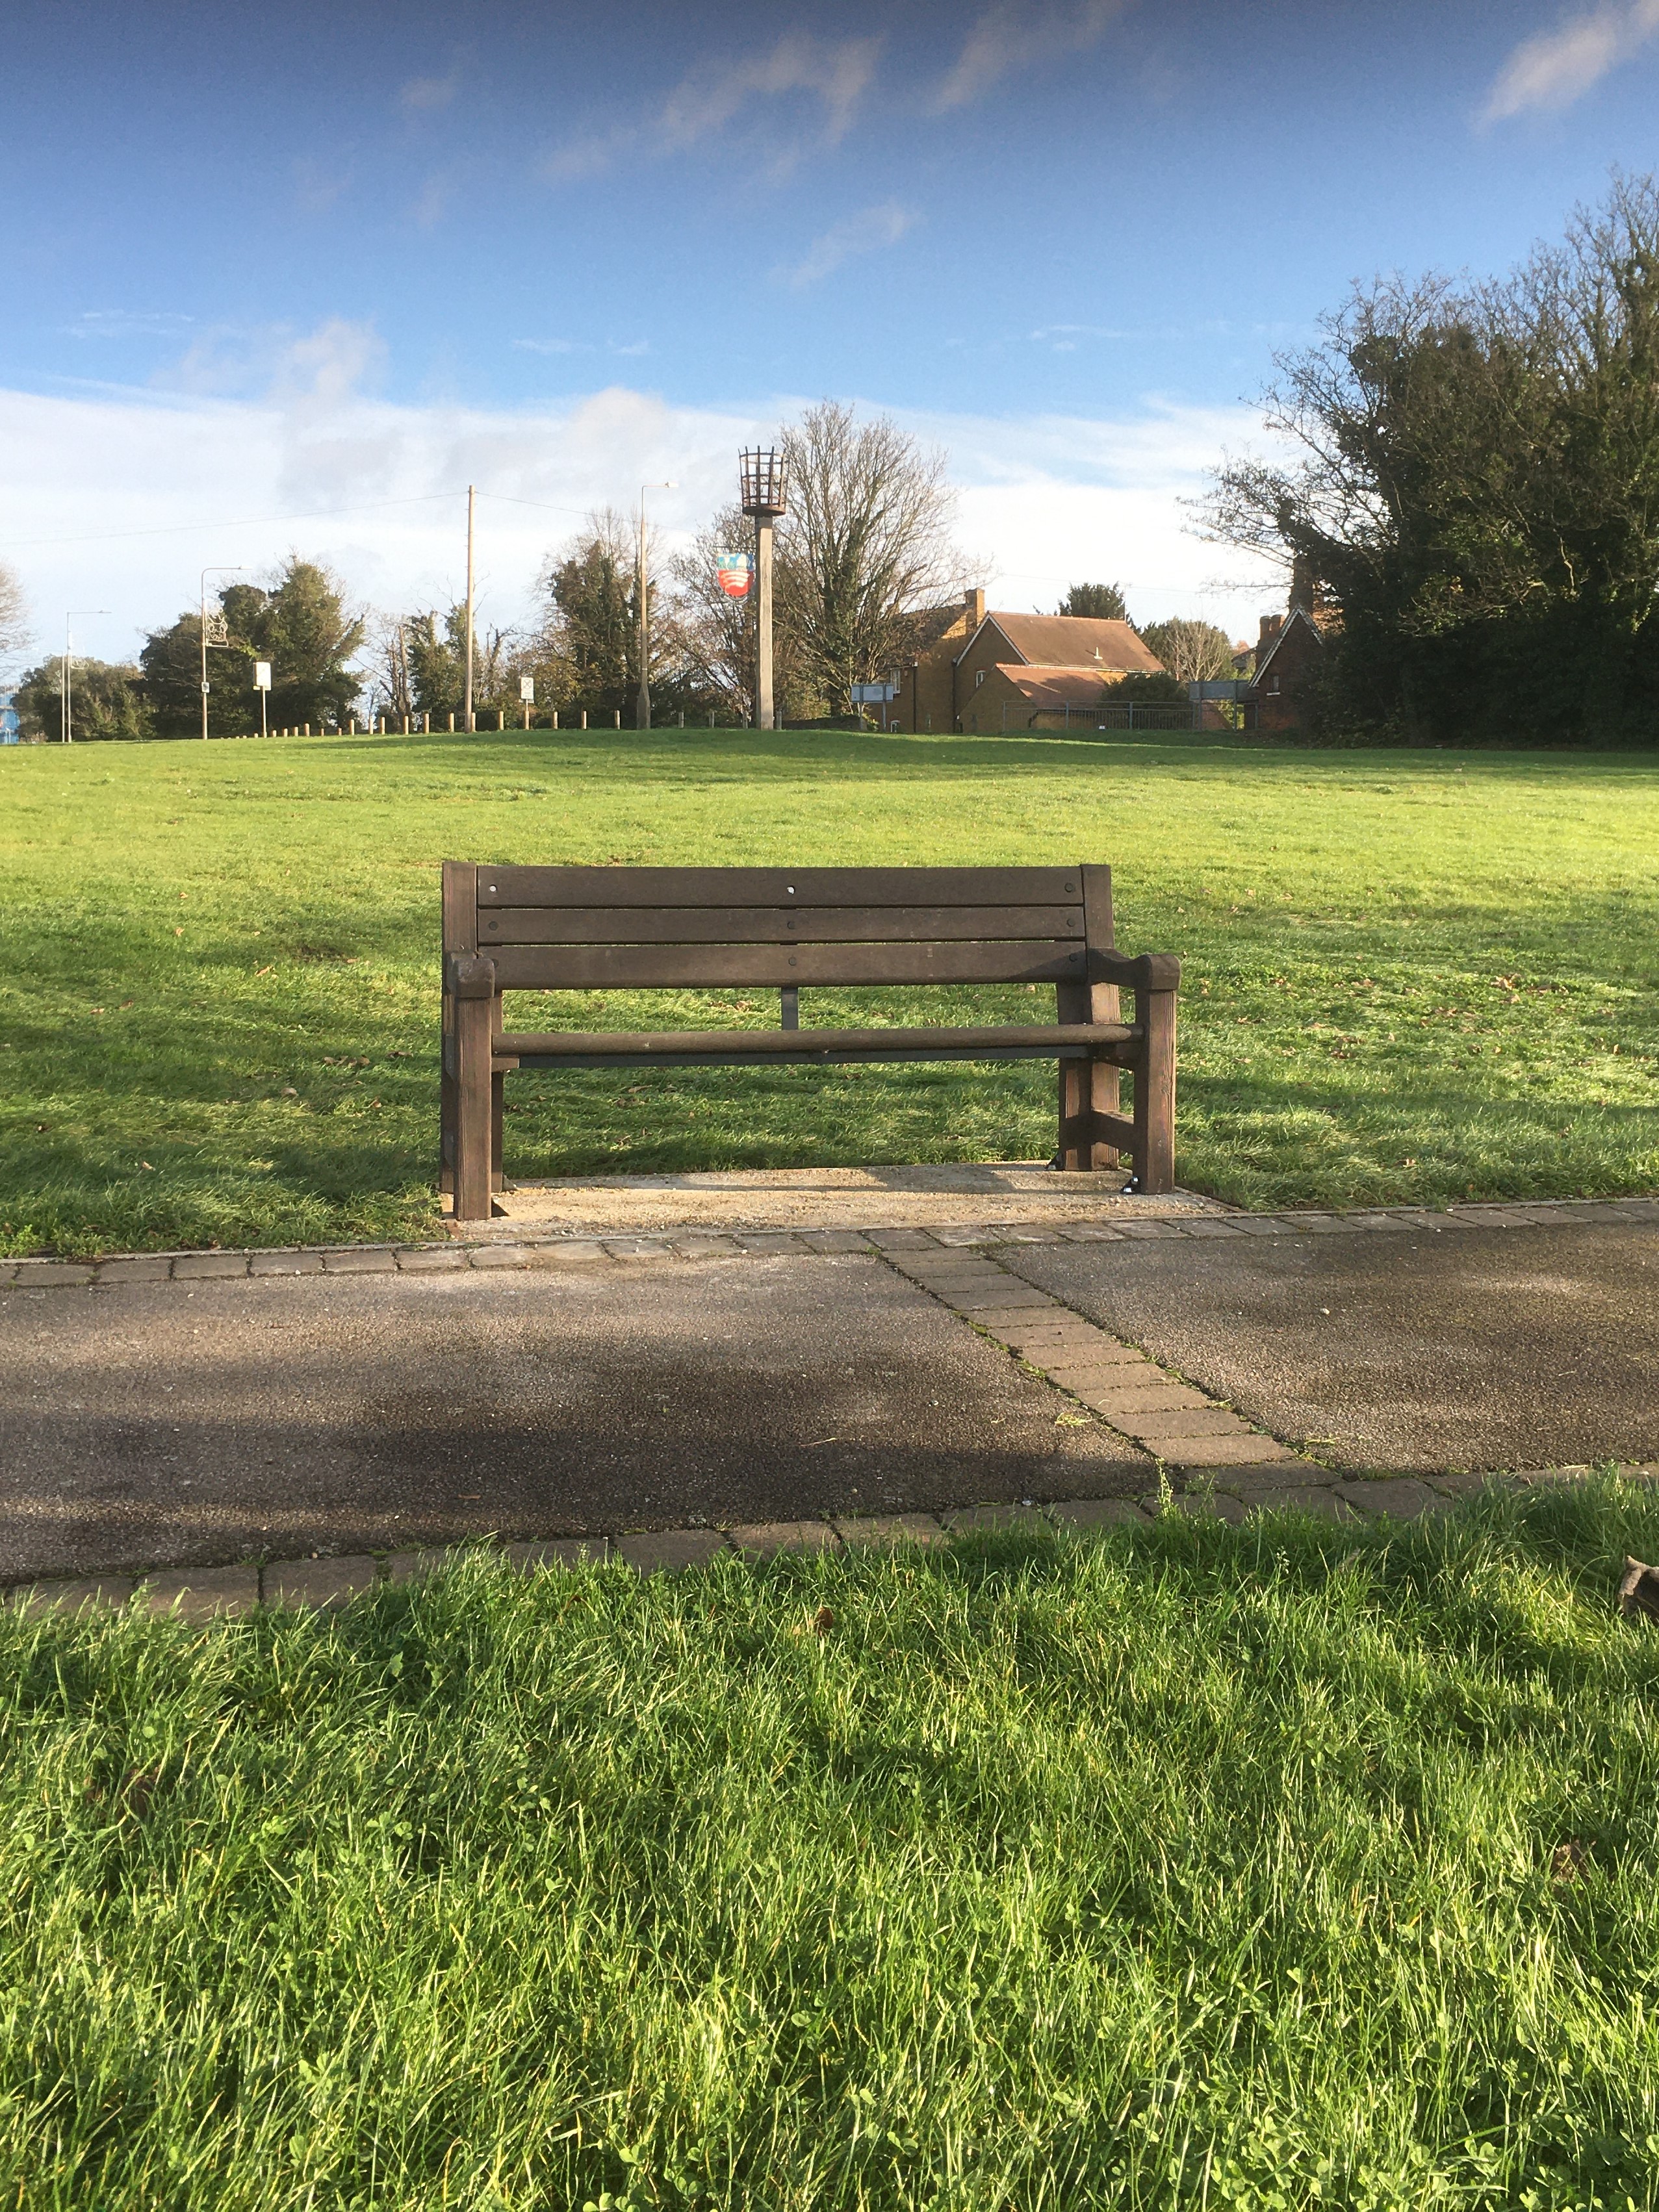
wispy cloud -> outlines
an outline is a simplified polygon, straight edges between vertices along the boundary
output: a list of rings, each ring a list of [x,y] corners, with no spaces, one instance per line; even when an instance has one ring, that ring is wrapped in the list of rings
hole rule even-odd
[[[458,52],[444,75],[412,77],[399,88],[398,102],[406,114],[433,113],[449,106],[461,88],[464,57]]]
[[[958,58],[939,87],[931,105],[941,112],[972,104],[1004,76],[1094,45],[1121,10],[1123,0],[1077,0],[1033,9],[1013,0],[1003,0],[980,15],[969,31]]]
[[[624,124],[570,141],[551,155],[544,167],[549,178],[565,179],[599,173],[628,150],[642,146],[659,156],[684,152],[711,135],[722,131],[747,112],[785,98],[803,95],[817,102],[820,113],[820,143],[834,144],[846,134],[874,73],[881,40],[876,36],[826,41],[806,31],[788,33],[766,52],[704,66],[690,73],[669,93],[654,115],[639,124]]]
[[[198,398],[252,395],[292,411],[335,410],[356,399],[365,380],[371,380],[384,364],[386,349],[372,325],[337,317],[326,319],[308,332],[297,333],[288,325],[217,325],[201,331],[181,356],[157,373],[150,383],[155,392]]]
[[[894,202],[869,208],[843,220],[814,240],[800,262],[777,273],[794,289],[802,289],[826,277],[851,258],[892,246],[912,228],[919,219],[916,212]]]
[[[306,155],[296,159],[293,165],[295,200],[301,211],[310,216],[326,213],[339,200],[352,181],[351,166],[326,161]]]
[[[192,325],[194,319],[186,314],[168,311],[113,310],[86,310],[64,327],[67,334],[78,338],[114,340],[155,336],[174,337]]]
[[[1617,64],[1659,33],[1659,0],[1627,0],[1625,5],[1607,5],[1568,18],[1556,29],[1528,39],[1514,50],[1497,78],[1482,113],[1485,121],[1499,122],[1532,110],[1564,108],[1583,96]]]
[[[512,343],[515,349],[540,355],[560,356],[594,349],[589,343],[562,337],[546,338],[516,338]]]

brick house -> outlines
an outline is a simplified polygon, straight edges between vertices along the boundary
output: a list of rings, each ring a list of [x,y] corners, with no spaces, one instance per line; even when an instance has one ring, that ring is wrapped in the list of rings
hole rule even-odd
[[[987,611],[982,590],[966,593],[961,609],[938,611],[946,618],[916,658],[898,672],[898,693],[887,709],[887,728],[910,732],[959,730],[987,733],[1032,727],[1034,714],[1101,704],[1116,681],[1130,672],[1158,672],[1162,666],[1128,623],[1100,619]]]
[[[1258,730],[1287,730],[1299,727],[1306,717],[1308,690],[1325,653],[1325,631],[1331,627],[1319,588],[1312,580],[1305,563],[1298,560],[1295,567],[1285,615],[1261,617],[1253,692]]]

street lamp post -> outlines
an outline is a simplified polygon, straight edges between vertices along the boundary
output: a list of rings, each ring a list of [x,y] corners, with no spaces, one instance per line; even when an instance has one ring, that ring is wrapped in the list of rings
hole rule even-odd
[[[642,485],[640,492],[637,577],[638,629],[639,679],[637,704],[637,727],[649,730],[651,726],[651,705],[649,680],[649,584],[646,557],[646,494],[651,489],[674,489],[677,487],[671,479],[656,483]]]
[[[204,741],[208,739],[209,684],[206,659],[208,647],[205,578],[210,573],[242,573],[247,564],[213,564],[200,571],[199,622],[201,715],[201,736]]]
[[[101,610],[67,611],[65,617],[65,648],[63,662],[61,690],[62,720],[62,740],[66,744],[73,741],[72,702],[72,621],[76,618],[104,615],[109,611]]]
[[[755,726],[766,729],[774,727],[772,628],[773,533],[775,521],[786,511],[784,456],[776,449],[745,449],[741,455],[741,510],[755,520],[757,648],[756,652]]]
[[[474,559],[475,488],[469,484],[467,493],[467,574],[465,665],[463,711],[465,728],[470,733],[476,728],[473,702],[474,618],[475,594]]]

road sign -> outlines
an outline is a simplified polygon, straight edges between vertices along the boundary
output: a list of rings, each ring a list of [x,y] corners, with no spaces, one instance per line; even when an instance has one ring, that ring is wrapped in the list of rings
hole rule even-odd
[[[530,675],[524,675],[520,678],[520,695],[521,702],[527,704],[534,703],[534,678]]]
[[[271,664],[267,661],[256,661],[254,679],[255,688],[267,692],[271,687]]]
[[[727,552],[718,556],[717,575],[723,591],[734,599],[743,599],[750,590],[753,565],[753,556],[747,552]]]
[[[897,686],[890,683],[855,684],[851,687],[851,699],[855,704],[887,703],[897,696]]]

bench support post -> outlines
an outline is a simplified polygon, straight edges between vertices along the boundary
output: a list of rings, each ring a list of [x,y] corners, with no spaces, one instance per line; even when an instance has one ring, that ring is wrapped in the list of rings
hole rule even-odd
[[[1180,967],[1174,960],[1147,961],[1154,976],[1136,988],[1137,1015],[1143,1034],[1134,1069],[1133,1119],[1136,1190],[1149,1194],[1163,1194],[1174,1188],[1174,1137],[1176,1013],[1177,993],[1174,981],[1160,971]]]
[[[500,1018],[495,963],[476,955],[459,955],[448,963],[454,1016],[454,1043],[455,1115],[453,1217],[459,1221],[489,1219],[497,1157],[497,1104],[500,1097],[500,1079],[492,1073],[493,1044]]]
[[[1072,1172],[1110,1171],[1120,1165],[1119,1149],[1100,1135],[1094,1116],[1119,1114],[1120,1085],[1119,1067],[1101,1058],[1059,1062],[1058,1164],[1062,1170]],[[1119,988],[1113,983],[1088,981],[1057,986],[1057,1019],[1062,1023],[1115,1023],[1121,1019]],[[1086,949],[1089,951],[1111,951],[1113,945],[1110,867],[1089,865],[1081,870]]]

